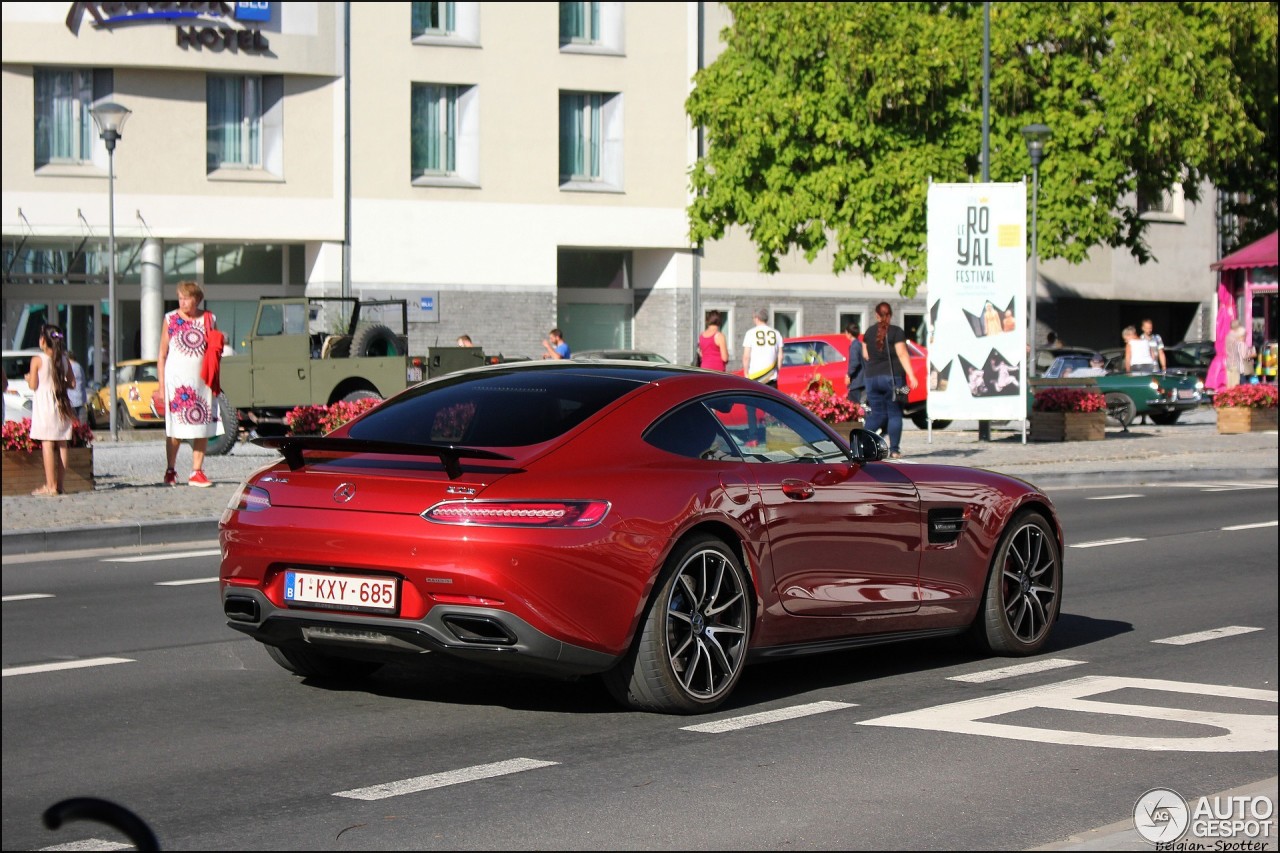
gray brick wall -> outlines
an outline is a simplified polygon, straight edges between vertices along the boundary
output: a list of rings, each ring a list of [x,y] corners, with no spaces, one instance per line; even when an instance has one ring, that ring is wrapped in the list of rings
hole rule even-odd
[[[540,358],[543,352],[541,342],[556,324],[556,295],[553,289],[539,290],[479,291],[439,291],[439,323],[410,322],[410,351],[418,355],[431,346],[454,346],[458,335],[466,334],[487,353]]]

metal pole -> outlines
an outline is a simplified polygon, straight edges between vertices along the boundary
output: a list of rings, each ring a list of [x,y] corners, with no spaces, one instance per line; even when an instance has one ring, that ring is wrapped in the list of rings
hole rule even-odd
[[[1037,263],[1038,259],[1038,161],[1033,166],[1033,206],[1032,239],[1031,276],[1029,291],[1029,334],[1028,367],[1030,374],[1034,375],[1036,360],[1036,344],[1038,281]]]
[[[110,375],[109,410],[109,424],[113,442],[119,440],[117,407],[117,373],[115,367],[117,359],[118,316],[116,302],[115,275],[116,255],[114,225],[114,156],[115,138],[106,138],[109,162],[109,229],[108,294],[109,310],[108,371]]]
[[[983,58],[983,79],[982,98],[983,106],[982,129],[981,170],[981,181],[986,183],[990,181],[989,161],[990,157],[989,132],[990,49],[990,2],[984,2]],[[991,441],[991,421],[981,419],[978,424],[978,441]]]

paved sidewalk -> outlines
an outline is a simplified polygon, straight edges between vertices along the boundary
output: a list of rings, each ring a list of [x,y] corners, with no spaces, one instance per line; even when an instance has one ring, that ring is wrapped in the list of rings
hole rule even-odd
[[[1105,441],[1022,443],[1021,423],[993,424],[990,441],[978,441],[977,422],[958,422],[929,436],[907,423],[902,440],[905,463],[934,462],[990,469],[1020,477],[1047,489],[1090,484],[1132,485],[1183,480],[1274,482],[1277,478],[1277,432],[1220,436],[1212,409],[1200,409],[1173,426],[1132,425],[1128,433],[1108,427]],[[101,440],[95,445],[94,462],[97,487],[94,492],[47,498],[24,496],[3,498],[3,550],[7,554],[73,549],[206,541],[216,538],[217,521],[239,483],[256,469],[278,457],[275,452],[242,442],[227,456],[206,458],[205,469],[215,488],[165,487],[159,483],[164,469],[163,437],[157,432],[140,432],[119,443]],[[178,458],[179,482],[184,483],[191,464],[190,449],[184,446]]]

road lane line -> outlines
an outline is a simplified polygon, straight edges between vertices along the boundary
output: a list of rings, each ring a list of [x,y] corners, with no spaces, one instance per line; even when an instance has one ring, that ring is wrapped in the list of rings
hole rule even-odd
[[[1174,645],[1187,645],[1216,639],[1264,630],[1262,628],[1241,626],[1227,626],[1199,632],[1175,636],[1151,641],[1154,643]]]
[[[458,784],[557,765],[559,762],[522,758],[509,760],[407,779],[389,783],[334,793],[333,796],[372,801]]]
[[[1066,659],[1047,659],[1036,661],[957,676],[949,677],[948,680],[952,680],[970,683],[981,683],[1028,674],[1085,664],[1085,661]]]
[[[1280,522],[1274,520],[1267,522],[1244,524],[1222,527],[1221,530],[1226,531],[1233,531],[1271,527],[1276,527]]]
[[[102,657],[62,662],[6,668],[0,671],[0,675],[6,677],[80,668],[95,667],[130,662],[136,662],[132,659]]]
[[[1146,541],[1144,538],[1127,538],[1119,538],[1074,544],[1067,546],[1071,548],[1090,548],[1111,545],[1132,543]]]
[[[1256,484],[1226,484],[1226,485],[1211,487],[1202,490],[1206,492],[1216,492],[1246,490],[1271,489],[1278,488],[1274,485]]]
[[[195,557],[216,556],[221,554],[219,548],[206,550],[181,552],[169,552],[127,557],[103,558],[102,562],[121,562],[125,563],[168,560]]]
[[[684,727],[680,730],[702,733],[721,733],[828,712],[858,706],[854,704],[832,701],[821,701],[813,703],[785,708]]]
[[[14,594],[16,595],[3,596],[2,601],[5,602],[31,600],[47,598],[53,598],[53,594]]]
[[[40,848],[41,851],[98,851],[121,850],[131,850],[135,849],[133,844],[94,838],[84,840]]]
[[[160,582],[156,582],[155,585],[162,586],[179,586],[197,584],[215,583],[220,579],[216,577],[192,579]]]
[[[1106,500],[1113,500],[1139,498],[1145,497],[1145,495],[1133,493],[1134,494],[1121,494],[1089,497],[1087,500],[1101,501]]]

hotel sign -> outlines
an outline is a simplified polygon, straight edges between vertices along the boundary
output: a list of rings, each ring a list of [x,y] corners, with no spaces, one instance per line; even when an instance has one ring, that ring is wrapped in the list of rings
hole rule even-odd
[[[243,2],[233,3],[211,2],[124,2],[84,3],[72,3],[66,21],[67,28],[78,36],[80,26],[87,16],[96,29],[114,29],[119,27],[158,24],[174,24],[178,46],[182,48],[221,50],[250,53],[264,53],[269,51],[269,42],[261,30],[228,26],[230,22],[245,23],[270,22],[272,4],[268,2]]]

